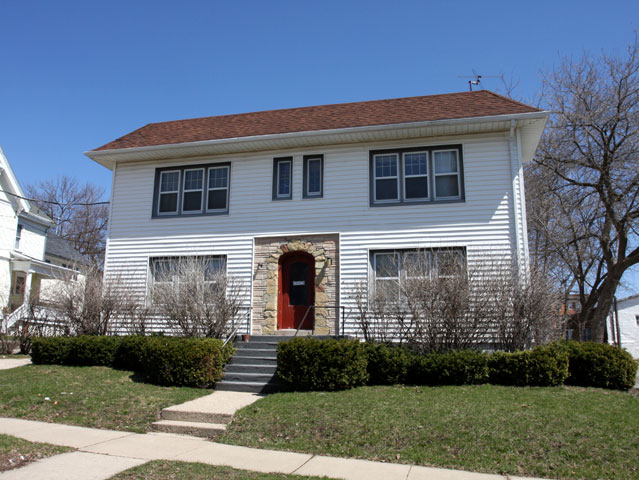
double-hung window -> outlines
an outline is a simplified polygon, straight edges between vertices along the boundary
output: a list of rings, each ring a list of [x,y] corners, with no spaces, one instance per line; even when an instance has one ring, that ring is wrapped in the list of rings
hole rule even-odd
[[[181,170],[169,170],[160,172],[159,187],[159,194],[157,212],[158,215],[169,215],[178,213],[178,209],[179,191]]]
[[[275,158],[274,161],[273,184],[273,200],[288,200],[292,199],[292,187],[293,165],[293,157],[285,157],[283,158]]]
[[[230,163],[218,163],[216,164],[162,168],[156,170],[155,192],[153,210],[153,217],[188,215],[207,215],[227,213],[229,209]]]
[[[162,298],[157,297],[162,294],[161,285],[173,284],[178,288],[199,288],[200,286],[209,288],[214,285],[219,275],[226,275],[226,256],[221,255],[213,256],[187,256],[153,257],[149,258],[149,265],[152,283],[151,287],[156,296],[151,300],[156,304],[162,302]]]
[[[303,175],[304,179],[303,194],[303,198],[318,198],[323,196],[323,155],[310,155],[304,156]]]
[[[371,206],[408,203],[426,203],[442,201],[464,201],[463,178],[463,172],[460,146],[452,147],[424,147],[377,151],[371,152]]]
[[[401,302],[403,297],[401,293],[405,286],[405,282],[415,278],[426,277],[453,278],[463,274],[465,265],[465,249],[458,247],[451,248],[387,250],[371,252],[371,263],[375,295],[380,295],[386,299]]]

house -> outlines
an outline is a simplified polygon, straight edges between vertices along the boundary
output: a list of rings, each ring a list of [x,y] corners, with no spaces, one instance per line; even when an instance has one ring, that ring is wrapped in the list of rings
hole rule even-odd
[[[528,262],[522,165],[533,157],[549,113],[488,91],[468,92],[247,113],[149,124],[85,154],[113,172],[111,208],[104,275],[125,275],[141,302],[149,302],[148,292],[159,272],[183,258],[196,256],[242,280],[246,288],[245,305],[248,313],[246,333],[268,334],[301,328],[320,334],[358,334],[353,293],[363,281],[370,288],[385,281],[402,282],[405,254],[418,250],[426,251],[435,269],[442,251],[453,251],[470,264],[487,253],[505,256],[524,268]]]
[[[612,344],[616,344],[627,350],[634,358],[639,358],[639,294],[636,294],[616,301],[616,307],[614,304],[610,314],[607,319],[607,334],[608,342]]]
[[[26,198],[2,149],[0,148],[0,301],[4,309],[9,312],[8,323],[12,326],[18,319],[31,298],[39,297],[42,289],[51,288],[53,284],[76,273],[69,267],[77,261],[77,252],[70,258],[61,258],[64,256],[69,257],[68,252],[60,257],[60,248],[56,246],[57,239],[52,241],[53,234],[49,230],[55,223],[30,202]]]

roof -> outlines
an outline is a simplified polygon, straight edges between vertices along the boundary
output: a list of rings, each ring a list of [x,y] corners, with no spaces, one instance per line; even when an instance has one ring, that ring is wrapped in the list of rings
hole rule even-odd
[[[45,251],[45,255],[53,256],[70,261],[71,262],[85,265],[89,263],[87,258],[81,254],[65,239],[53,233],[49,232],[47,234]]]
[[[339,104],[317,106],[208,117],[149,124],[98,148],[94,152],[100,151],[175,144],[276,134],[395,124],[528,113],[541,112],[540,110],[486,90],[476,91]]]

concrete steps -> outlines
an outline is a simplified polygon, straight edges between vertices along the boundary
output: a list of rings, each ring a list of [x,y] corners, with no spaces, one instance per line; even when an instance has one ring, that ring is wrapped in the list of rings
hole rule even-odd
[[[226,424],[219,424],[202,422],[171,420],[160,420],[152,424],[153,430],[159,432],[181,434],[207,438],[213,438],[222,433],[226,430]]]
[[[236,352],[230,363],[225,366],[223,380],[215,385],[216,390],[227,391],[267,393],[279,391],[276,375],[277,361],[277,346],[280,341],[288,341],[294,337],[287,335],[265,335],[263,336],[250,336],[248,341],[235,342]]]

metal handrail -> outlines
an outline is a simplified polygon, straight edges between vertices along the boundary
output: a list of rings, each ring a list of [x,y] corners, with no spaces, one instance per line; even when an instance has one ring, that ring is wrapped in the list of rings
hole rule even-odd
[[[341,329],[339,329],[339,322],[338,325],[338,335],[344,332],[345,313],[346,307],[342,305],[332,304],[327,305],[323,305],[319,306],[319,308],[339,308],[342,314],[341,317],[342,322],[341,323]],[[302,320],[299,325],[293,337],[297,336],[309,313],[311,309],[318,308],[317,305],[309,305]],[[314,323],[312,329],[314,332]]]
[[[235,326],[235,318],[234,316],[232,323],[232,330],[223,343],[223,347],[225,347],[231,340],[233,338],[237,335],[237,333],[242,326],[241,322],[240,324],[239,322],[237,326]],[[250,324],[250,316],[252,308],[253,307],[243,307],[240,309],[247,309],[248,311],[246,317],[247,322],[246,324],[247,328]],[[247,330],[248,332],[248,327]]]

